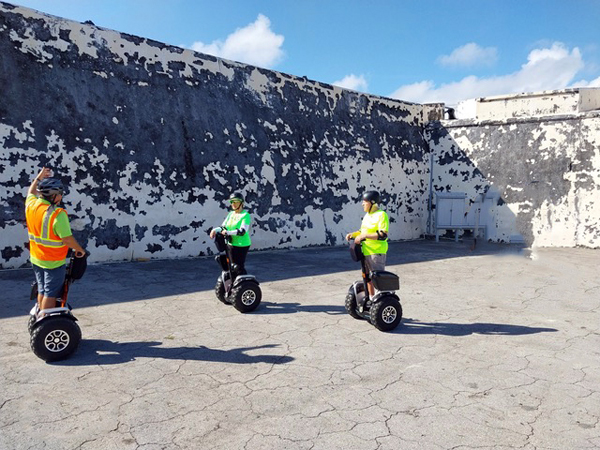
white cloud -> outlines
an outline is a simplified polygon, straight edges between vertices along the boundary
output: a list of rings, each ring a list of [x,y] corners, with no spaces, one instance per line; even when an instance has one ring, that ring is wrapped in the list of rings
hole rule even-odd
[[[461,47],[456,48],[450,55],[444,55],[438,58],[439,63],[445,66],[460,66],[464,67],[483,66],[492,66],[497,60],[497,52],[496,48],[492,47],[483,48],[475,43],[469,43]]]
[[[346,76],[340,80],[334,82],[331,84],[344,88],[364,92],[366,92],[368,88],[368,84],[364,76],[364,75],[357,76],[352,74]]]
[[[201,42],[196,42],[192,44],[191,49],[200,52],[223,58],[267,68],[271,68],[283,59],[284,53],[281,47],[284,41],[284,36],[276,34],[269,28],[271,24],[269,18],[259,13],[256,21],[242,28],[238,29],[227,37],[224,42],[219,40],[214,41],[208,45]]]
[[[593,80],[588,84],[587,83],[587,87],[600,87],[600,77],[597,78]]]
[[[501,76],[485,78],[469,76],[459,81],[438,86],[430,80],[403,86],[392,93],[391,97],[419,103],[440,102],[452,105],[466,99],[497,95],[562,89],[568,87],[578,72],[585,66],[580,52],[577,46],[570,51],[562,43],[556,42],[549,48],[534,49],[529,53],[527,63],[523,64],[519,71]],[[599,80],[594,80],[590,83],[595,83]]]
[[[580,80],[574,83],[572,83],[571,87],[590,87],[588,88],[596,87],[600,87],[600,77],[588,82],[587,80]]]

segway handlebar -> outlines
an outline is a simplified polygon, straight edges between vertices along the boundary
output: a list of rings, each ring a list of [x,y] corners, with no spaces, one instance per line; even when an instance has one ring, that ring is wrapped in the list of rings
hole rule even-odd
[[[356,244],[354,240],[350,240],[350,254],[353,261],[358,262],[364,260],[364,256],[362,252],[362,245],[360,244]]]
[[[76,257],[74,252],[70,251],[70,260],[68,264],[66,273],[66,277],[71,280],[77,280],[82,278],[87,268],[87,260],[90,255],[89,251],[85,252],[84,256],[80,257]]]

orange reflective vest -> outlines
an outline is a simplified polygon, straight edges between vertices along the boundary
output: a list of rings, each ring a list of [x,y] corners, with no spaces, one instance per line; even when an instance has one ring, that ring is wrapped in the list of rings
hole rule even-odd
[[[31,257],[44,261],[58,261],[65,260],[68,250],[68,246],[64,245],[61,238],[55,234],[53,229],[56,218],[59,213],[64,211],[66,213],[64,209],[48,203],[38,198],[27,203],[26,210],[26,221],[29,234],[30,250]]]

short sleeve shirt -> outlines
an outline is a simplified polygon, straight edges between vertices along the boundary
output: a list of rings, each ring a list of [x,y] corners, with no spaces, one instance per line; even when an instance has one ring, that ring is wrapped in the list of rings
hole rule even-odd
[[[67,237],[72,235],[72,232],[67,214],[62,210],[57,216],[54,225],[53,229],[57,236],[61,238]]]

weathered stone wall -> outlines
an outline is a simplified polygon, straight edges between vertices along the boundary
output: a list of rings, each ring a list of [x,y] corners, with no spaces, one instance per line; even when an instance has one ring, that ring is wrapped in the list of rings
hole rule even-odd
[[[482,211],[482,224],[486,225],[488,238],[497,242],[510,242],[521,235],[529,246],[600,247],[600,111],[577,114],[535,117],[497,121],[459,120],[430,124],[427,133],[434,161],[432,175],[433,192],[466,192],[469,201],[474,203],[482,193],[492,200],[490,207]]]
[[[475,117],[479,120],[504,120],[508,118],[526,118],[570,114],[576,114],[600,109],[600,89],[594,88],[573,88],[557,91],[546,91],[498,96],[474,99]]]
[[[418,238],[423,232],[426,219],[430,152],[422,134],[425,121],[440,115],[440,106],[423,106],[357,93],[281,73],[227,61],[161,43],[50,16],[0,2],[0,176],[3,204],[0,214],[0,268],[22,267],[28,259],[23,199],[29,184],[42,165],[50,166],[69,188],[65,201],[76,237],[92,252],[93,261],[183,257],[213,252],[206,231],[222,222],[227,204],[223,201],[233,189],[243,192],[254,218],[253,249],[341,244],[344,233],[359,227],[362,210],[357,203],[364,188],[380,189],[391,219],[391,239]]]
[[[145,39],[54,17],[0,2],[0,178],[3,206],[0,210],[0,268],[23,267],[28,259],[23,200],[29,183],[42,165],[50,166],[69,188],[65,201],[76,237],[93,253],[93,261],[185,257],[214,252],[206,231],[221,222],[228,204],[223,201],[233,189],[244,192],[254,218],[253,247],[257,249],[340,244],[346,231],[358,228],[362,211],[357,202],[364,187],[381,190],[391,220],[391,239],[412,239],[432,230],[435,210],[428,211],[428,198],[438,192],[466,192],[470,204],[483,198],[481,220],[491,241],[510,243],[523,238],[528,245],[600,247],[600,113],[596,110],[599,92],[587,89],[575,104],[570,90],[554,101],[551,93],[533,96],[482,99],[486,120],[439,121],[443,105],[419,105],[358,93],[297,77],[220,59]],[[559,101],[580,112],[524,118],[521,110],[557,110]]]

